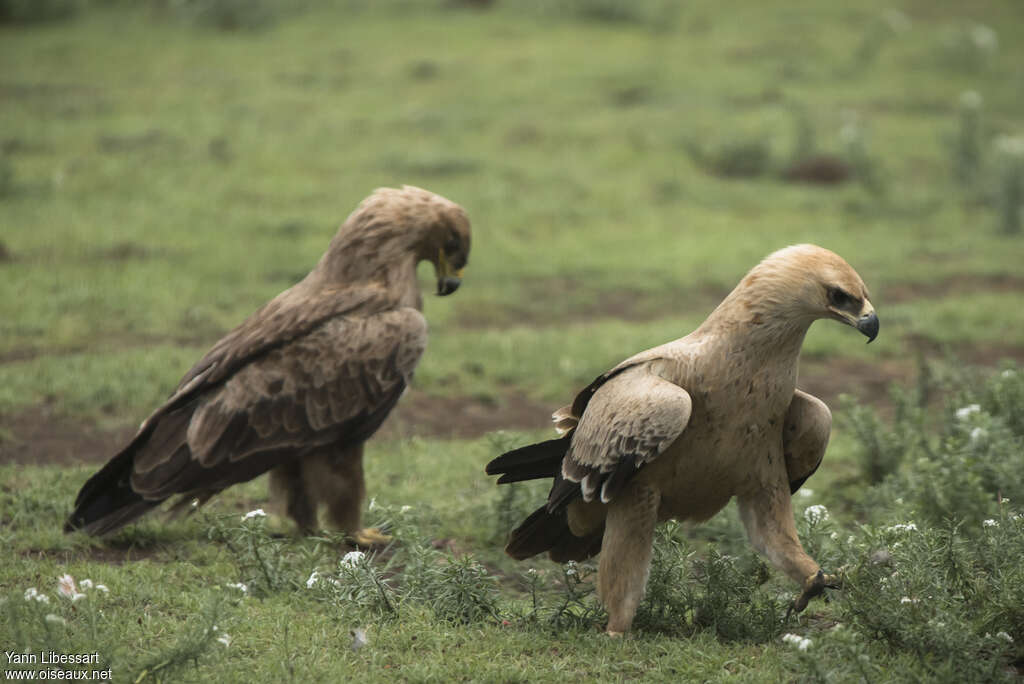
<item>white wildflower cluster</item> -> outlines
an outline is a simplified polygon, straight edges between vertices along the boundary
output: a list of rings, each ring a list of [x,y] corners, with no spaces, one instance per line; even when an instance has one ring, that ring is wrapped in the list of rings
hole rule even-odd
[[[907,596],[903,596],[900,600],[900,604],[917,604],[920,600],[917,598],[912,598]]]
[[[806,508],[804,512],[804,516],[807,521],[812,524],[817,524],[825,521],[829,519],[829,514],[825,506],[821,505],[813,505]]]
[[[86,592],[90,590],[94,589],[105,594],[109,593],[109,589],[103,584],[94,584],[91,579],[86,578],[82,580],[76,585],[75,579],[69,574],[66,573],[58,578],[58,593],[62,596],[74,602],[81,600],[87,597]]]
[[[1000,135],[994,139],[993,146],[997,152],[1008,157],[1017,158],[1024,157],[1024,136],[1016,136]]]
[[[259,518],[265,518],[268,516],[262,508],[258,508],[248,512],[241,519],[243,522],[250,519]]]
[[[980,405],[975,403],[960,408],[955,411],[955,415],[958,420],[965,421],[975,414],[980,413],[981,409]]]
[[[905,13],[897,9],[891,8],[887,8],[881,14],[882,20],[889,29],[895,34],[900,34],[908,32],[911,28],[911,20]]]
[[[240,583],[227,583],[225,586],[229,588],[237,589],[244,595],[249,595],[249,589],[247,585],[243,583],[239,582]]]
[[[976,90],[968,90],[961,93],[959,97],[960,104],[963,108],[975,110],[980,109],[983,103],[983,98]]]
[[[802,487],[798,492],[799,495],[804,498],[811,498],[814,494],[814,490],[806,487]]]
[[[901,533],[905,532],[918,531],[916,524],[912,522],[907,523],[902,523],[893,525],[886,528],[887,532]]]
[[[215,634],[220,632],[216,639],[217,642],[221,643],[224,647],[229,647],[232,642],[232,638],[228,633],[220,631],[218,625],[214,624],[209,629],[205,630],[204,634]]]
[[[994,53],[998,47],[998,36],[995,30],[984,24],[979,23],[972,26],[969,33],[972,42],[976,48],[983,52]]]
[[[306,585],[307,589],[312,589],[319,583],[327,583],[337,587],[341,587],[341,582],[335,578],[323,575],[317,571],[314,570],[306,581]]]
[[[412,506],[408,505],[404,505],[400,507],[400,512],[401,514],[405,514],[411,511],[412,510]]]
[[[24,593],[24,601],[30,601],[34,600],[37,602],[47,604],[49,603],[49,598],[47,595],[40,592],[34,587],[29,587]]]
[[[355,567],[362,563],[365,557],[365,553],[360,551],[352,551],[347,553],[346,553],[339,563],[342,567]]]
[[[987,519],[982,522],[984,527],[994,527],[998,526],[999,522],[994,519]]]
[[[1013,639],[1011,635],[1004,631],[999,631],[1001,632],[997,632],[996,637],[1004,640],[1009,643],[1013,643]]]
[[[787,633],[782,638],[783,643],[789,643],[801,651],[807,651],[812,644],[812,641],[808,638],[802,637],[792,633]]]
[[[564,565],[565,570],[564,571],[567,576],[578,576],[579,573],[577,563],[576,561],[569,561]]]
[[[976,445],[984,441],[988,433],[983,427],[975,427],[970,431],[969,440],[971,445]]]

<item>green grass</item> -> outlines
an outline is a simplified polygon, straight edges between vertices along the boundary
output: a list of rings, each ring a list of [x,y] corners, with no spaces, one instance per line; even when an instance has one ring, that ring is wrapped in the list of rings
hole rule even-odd
[[[1018,82],[1024,20],[1013,1],[904,3],[910,31],[890,30],[887,1],[840,4],[767,2],[727,8],[713,2],[501,1],[484,10],[447,2],[308,0],[295,10],[259,1],[240,14],[232,0],[181,3],[54,2],[52,12],[79,7],[64,20],[0,26],[0,462],[18,460],[24,416],[51,416],[58,424],[136,426],[217,338],[309,270],[346,214],[375,187],[411,183],[439,192],[466,206],[474,226],[472,262],[457,297],[425,301],[432,337],[414,384],[420,394],[482,399],[500,408],[515,395],[555,408],[596,375],[629,354],[690,332],[758,259],[787,244],[808,240],[838,251],[863,275],[882,321],[881,336],[869,347],[852,331],[823,321],[812,328],[803,353],[817,371],[806,378],[894,409],[897,402],[863,390],[866,370],[911,377],[919,354],[994,363],[1000,357],[1024,358],[1020,235],[1003,234],[997,135],[1020,135],[1024,101]],[[893,648],[860,637],[879,626],[835,603],[813,603],[809,615],[742,641],[690,621],[671,629],[653,620],[630,639],[611,643],[586,619],[561,628],[524,619],[528,566],[546,570],[541,599],[548,609],[564,597],[560,571],[546,562],[514,563],[499,552],[508,523],[544,497],[540,485],[503,496],[482,474],[482,464],[505,447],[545,433],[534,433],[370,443],[367,483],[384,516],[408,504],[406,549],[425,536],[474,555],[498,581],[499,606],[507,621],[444,622],[413,596],[397,620],[378,620],[297,589],[240,599],[223,584],[242,580],[238,559],[206,537],[218,514],[236,515],[266,502],[262,481],[233,489],[200,518],[166,524],[155,517],[105,543],[63,536],[58,525],[91,467],[0,465],[0,537],[15,553],[0,568],[8,608],[31,585],[50,594],[62,572],[110,586],[101,614],[64,608],[66,633],[30,614],[0,622],[0,647],[11,643],[18,624],[25,644],[105,653],[119,680],[211,681],[381,679],[588,680],[860,680],[933,678],[982,677],[921,653],[933,642],[919,635]],[[870,484],[848,410],[833,402],[836,424],[828,458],[802,505],[824,502],[855,546],[825,552],[854,565],[874,550],[859,523],[883,527],[899,516],[952,510],[966,520],[992,515],[989,470],[949,486],[961,499],[930,498],[927,483],[976,464],[977,456],[919,469],[904,460],[895,483]],[[818,154],[847,155],[841,129],[854,121],[876,185],[854,179],[838,187],[786,183],[781,174],[809,129]],[[695,532],[676,535],[692,553],[683,587],[700,585],[694,564],[721,549],[756,567],[732,509]],[[970,183],[957,179],[961,92],[981,93],[979,167]],[[278,550],[290,582],[336,563],[342,545],[286,538]],[[718,154],[740,141],[761,155],[753,176],[727,179],[691,153],[695,146]],[[996,28],[1000,43],[993,54],[971,45],[970,32],[977,22]],[[767,605],[792,588],[774,572],[749,605]],[[782,629],[812,637],[815,650],[801,653],[779,639]],[[234,640],[227,649],[202,632],[216,618]],[[984,644],[963,657],[972,662],[1009,662]],[[353,653],[349,629],[369,626],[370,645]],[[710,599],[695,588],[694,596],[660,595],[665,606]],[[720,614],[743,623],[746,608],[728,605]],[[946,433],[934,417],[924,428],[931,439]],[[968,619],[957,624],[972,635],[986,630]],[[884,506],[903,492],[911,509]],[[895,453],[911,450],[892,429]],[[927,558],[928,544],[904,562]],[[234,17],[243,28],[217,30]]]

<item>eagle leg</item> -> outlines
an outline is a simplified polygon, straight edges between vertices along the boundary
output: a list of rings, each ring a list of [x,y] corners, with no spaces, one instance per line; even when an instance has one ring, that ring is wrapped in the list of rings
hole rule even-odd
[[[599,563],[598,591],[610,617],[605,631],[609,636],[619,637],[630,628],[643,595],[648,577],[660,498],[659,493],[651,487],[634,484],[619,494],[609,506]]]

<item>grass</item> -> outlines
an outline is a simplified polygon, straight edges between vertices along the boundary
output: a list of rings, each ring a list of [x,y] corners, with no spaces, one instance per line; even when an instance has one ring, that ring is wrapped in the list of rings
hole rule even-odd
[[[851,331],[823,322],[812,328],[805,347],[807,389],[827,395],[849,391],[866,409],[830,401],[837,420],[827,462],[797,506],[825,503],[844,548],[820,530],[804,530],[810,546],[877,583],[870,560],[887,527],[914,518],[925,532],[919,545],[887,550],[898,563],[925,567],[914,586],[939,591],[940,557],[949,519],[1016,545],[1011,526],[979,528],[979,521],[1002,518],[993,487],[1012,499],[1015,428],[979,423],[994,439],[991,453],[946,426],[953,409],[977,401],[990,417],[1012,415],[994,399],[961,397],[957,387],[988,387],[974,378],[936,385],[922,417],[868,385],[913,376],[920,360],[954,356],[994,368],[1001,357],[1024,359],[1024,320],[1016,162],[1024,97],[1014,85],[1024,53],[1021,17],[1012,1],[906,3],[893,15],[890,4],[763,3],[724,10],[719,4],[580,0],[512,3],[308,1],[286,11],[271,3],[185,3],[56,2],[31,23],[31,4],[0,4],[0,114],[0,483],[0,537],[14,552],[0,567],[6,599],[0,643],[102,653],[118,681],[377,680],[721,679],[769,680],[992,679],[1019,655],[1020,627],[982,623],[985,616],[1010,620],[1012,592],[943,593],[937,609],[967,637],[951,646],[924,627],[937,615],[900,617],[893,605],[853,588],[797,620],[760,622],[793,587],[757,564],[731,509],[696,531],[665,530],[659,588],[635,637],[613,643],[599,635],[600,612],[590,595],[548,562],[514,563],[499,552],[508,524],[543,498],[541,486],[501,493],[481,475],[482,464],[504,447],[545,433],[500,433],[456,441],[433,435],[371,442],[367,477],[377,517],[394,522],[400,543],[372,563],[394,584],[399,620],[304,588],[312,569],[335,573],[347,547],[341,541],[249,536],[280,561],[280,584],[245,597],[225,584],[250,581],[240,561],[208,536],[267,500],[261,481],[230,490],[201,517],[166,524],[154,517],[104,543],[62,535],[58,525],[92,467],[37,454],[21,430],[26,420],[123,430],[138,423],[219,336],[310,269],[347,213],[375,187],[411,182],[463,203],[473,220],[474,246],[465,284],[455,297],[425,302],[432,340],[414,383],[418,395],[473,399],[500,411],[514,395],[553,408],[618,359],[692,330],[756,260],[784,245],[807,240],[837,250],[864,276],[882,320],[881,337],[868,347]],[[831,155],[855,170],[849,182],[828,186],[784,181],[786,164],[808,154]],[[497,609],[451,621],[409,587],[459,588],[451,606],[484,605],[492,588]],[[110,587],[71,607],[54,595],[56,578],[66,572]],[[978,543],[963,561],[1003,588],[1014,576]],[[863,426],[884,426],[885,445],[865,446]],[[921,628],[912,635],[888,633],[879,616]],[[961,94],[978,92],[981,103],[965,125]],[[984,638],[1003,630],[1016,636],[1016,653]],[[814,641],[806,653],[781,640],[784,630]],[[51,595],[49,607],[22,599],[30,585]],[[367,628],[368,645],[353,652],[350,629]],[[979,24],[997,30],[997,48],[979,41]],[[232,636],[228,648],[215,639],[214,624]],[[995,670],[963,669],[953,656]],[[743,636],[729,625],[763,625]],[[483,565],[452,565],[467,554]]]

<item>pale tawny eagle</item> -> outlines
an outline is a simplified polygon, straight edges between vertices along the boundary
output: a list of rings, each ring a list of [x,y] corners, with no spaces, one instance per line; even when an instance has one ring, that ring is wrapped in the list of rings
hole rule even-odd
[[[502,475],[498,483],[554,477],[548,501],[512,532],[506,551],[519,560],[547,551],[555,561],[580,560],[600,553],[598,589],[609,615],[608,633],[620,634],[630,627],[645,587],[656,522],[671,518],[700,522],[711,518],[735,496],[752,545],[803,588],[793,607],[800,610],[836,578],[823,574],[818,564],[804,552],[796,533],[790,497],[820,465],[830,433],[831,413],[822,401],[796,388],[799,355],[806,331],[816,319],[829,318],[855,327],[871,340],[878,334],[879,322],[862,279],[840,256],[813,245],[799,245],[776,251],[751,270],[697,330],[687,336],[633,356],[599,377],[553,416],[562,437],[505,453],[488,464],[486,473]]]

